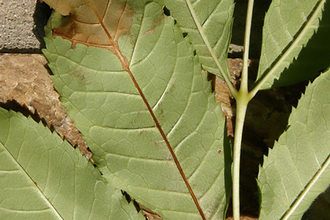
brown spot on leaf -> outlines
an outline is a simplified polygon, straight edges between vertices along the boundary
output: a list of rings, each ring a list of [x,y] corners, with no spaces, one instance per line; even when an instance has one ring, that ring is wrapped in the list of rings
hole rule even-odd
[[[92,0],[88,1],[84,0],[74,0],[59,4],[57,0],[45,0],[46,3],[63,15],[68,16],[64,24],[53,30],[53,34],[62,37],[71,41],[73,46],[77,43],[86,44],[84,45],[99,47],[104,47],[112,50],[112,44],[104,29],[108,31],[114,41],[117,42],[121,36],[129,34],[132,24],[133,24],[132,19],[135,13],[128,1],[118,0],[106,1]],[[101,23],[97,17],[97,15],[101,19]],[[95,10],[90,6],[92,5]]]
[[[75,76],[75,81],[79,84],[77,85],[83,86],[87,85],[86,79],[85,75],[81,72],[77,71],[71,71],[69,74],[73,76],[74,78]]]
[[[158,26],[160,26],[164,19],[164,16],[166,15],[160,14],[158,16],[154,17],[154,22],[150,28],[146,31],[144,32],[145,36],[147,34],[153,34]]]

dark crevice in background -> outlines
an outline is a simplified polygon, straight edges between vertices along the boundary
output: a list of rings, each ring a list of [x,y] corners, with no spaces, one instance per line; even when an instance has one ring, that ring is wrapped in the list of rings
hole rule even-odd
[[[36,9],[33,16],[35,25],[33,32],[38,40],[41,44],[40,46],[41,48],[39,49],[45,48],[45,43],[43,39],[44,35],[45,37],[44,26],[46,25],[49,18],[51,14],[52,10],[46,3],[42,3],[39,1],[37,1],[36,5]]]
[[[259,59],[260,55],[262,35],[263,21],[266,11],[267,11],[272,0],[254,0],[254,7],[252,21],[251,37],[250,50],[250,56],[249,54],[250,59]],[[247,7],[248,0],[236,0],[235,3],[234,17],[233,30],[232,36],[231,43],[234,44],[243,46],[244,42],[244,37],[246,17]],[[230,57],[231,55],[229,54],[229,58],[237,58],[235,57]]]
[[[7,101],[6,103],[0,102],[0,108],[6,109],[8,111],[13,111],[18,112],[22,114],[26,117],[30,117],[35,121],[38,123],[42,122],[45,127],[49,127],[44,119],[40,118],[40,117],[37,112],[33,113],[28,109],[26,107],[22,106],[14,100],[12,101]],[[50,128],[51,132],[54,132],[54,128],[52,127]]]

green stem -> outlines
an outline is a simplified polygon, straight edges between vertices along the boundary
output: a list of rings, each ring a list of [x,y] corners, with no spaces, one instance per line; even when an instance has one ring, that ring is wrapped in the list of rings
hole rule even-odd
[[[245,31],[244,46],[243,63],[242,76],[240,90],[235,94],[233,94],[236,100],[237,106],[236,113],[235,134],[234,138],[233,159],[233,170],[232,174],[233,190],[233,220],[240,220],[240,198],[239,194],[240,182],[240,161],[242,140],[243,130],[247,107],[250,100],[248,89],[248,67],[250,40],[251,29],[253,9],[254,0],[249,0],[248,4],[246,22]]]
[[[249,0],[248,5],[247,12],[245,29],[244,44],[243,64],[241,80],[240,90],[246,92],[244,91],[248,92],[248,74],[249,58],[250,40],[251,30],[252,20],[253,8],[254,0]]]
[[[233,219],[235,220],[239,220],[240,218],[240,198],[239,194],[240,178],[240,161],[241,149],[243,130],[244,123],[247,107],[249,101],[250,100],[246,98],[246,95],[241,96],[238,96],[236,100],[237,100],[237,110],[236,114],[235,133],[234,139],[233,158],[233,169],[232,174],[233,178],[233,199],[232,197],[233,205]]]

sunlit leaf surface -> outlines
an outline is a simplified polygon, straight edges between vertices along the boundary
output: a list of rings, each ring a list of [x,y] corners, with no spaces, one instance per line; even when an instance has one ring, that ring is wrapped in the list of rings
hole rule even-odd
[[[48,128],[44,127],[42,124],[38,124],[30,118],[26,118],[19,113],[8,112],[0,107],[0,216],[2,220],[23,219],[74,219],[78,220],[85,219],[144,219],[142,214],[138,214],[133,205],[127,202],[119,189],[116,189],[108,183],[92,165],[82,156],[78,150],[74,150],[68,143],[64,141],[56,134],[50,132]]]
[[[227,202],[224,175],[230,175],[230,170],[224,171],[224,153],[218,153],[223,147],[227,140],[223,138],[225,121],[219,106],[217,106],[206,73],[201,70],[198,58],[194,53],[188,38],[184,38],[181,31],[172,18],[164,15],[162,6],[156,3],[141,4],[128,2],[122,9],[123,16],[128,9],[134,14],[129,31],[114,39],[127,62],[120,61],[114,53],[113,47],[105,42],[99,45],[85,40],[78,41],[65,33],[60,33],[61,28],[55,30],[57,37],[53,38],[50,32],[52,25],[62,21],[59,15],[54,15],[49,24],[46,37],[47,50],[44,51],[54,75],[53,80],[70,115],[84,136],[95,157],[96,162],[108,180],[117,187],[126,191],[139,202],[167,219],[201,219],[195,205],[151,116],[146,106],[125,69],[130,69],[137,81],[176,154],[191,185],[208,219],[217,219],[222,218]],[[115,37],[117,32],[106,26]],[[104,14],[104,22],[109,23]]]
[[[276,0],[272,2],[264,20],[262,49],[258,73],[258,80],[266,76],[269,71],[273,71],[271,75],[262,86],[263,90],[269,88],[273,85],[274,81],[278,79],[285,68],[287,68],[293,60],[297,57],[301,50],[312,36],[319,26],[319,20],[322,16],[322,10],[326,1],[324,0],[297,1],[285,0]],[[292,77],[298,77],[296,75]]]
[[[234,0],[187,0],[192,3],[193,9],[197,16],[196,18],[203,28],[203,33],[212,47],[222,66],[226,74],[229,74],[227,60],[228,48],[230,43],[233,18],[234,4]],[[222,77],[204,42],[201,37],[201,34],[197,28],[194,20],[185,0],[180,1],[174,0],[164,0],[166,6],[170,11],[171,15],[176,19],[182,30],[189,38],[194,46],[202,64],[204,69],[212,73]]]
[[[286,213],[292,212],[290,219],[300,219],[313,200],[329,186],[330,178],[330,149],[329,145],[330,141],[330,102],[329,95],[330,71],[327,71],[308,86],[296,109],[294,109],[289,120],[289,129],[283,134],[265,159],[258,178],[259,186],[261,190],[262,198],[260,219],[279,219]]]

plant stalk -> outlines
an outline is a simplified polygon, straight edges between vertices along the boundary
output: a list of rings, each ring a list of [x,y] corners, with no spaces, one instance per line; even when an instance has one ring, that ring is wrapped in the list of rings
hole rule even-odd
[[[241,100],[237,100],[237,110],[236,114],[235,133],[234,139],[233,158],[233,167],[232,176],[233,182],[233,199],[232,197],[233,204],[232,202],[233,208],[233,219],[235,220],[239,220],[240,218],[240,197],[239,193],[240,181],[240,165],[241,147],[242,141],[243,129],[246,113],[248,103],[248,99],[242,99],[241,97]]]
[[[240,90],[244,92],[248,92],[248,73],[249,59],[250,39],[251,32],[252,18],[253,10],[254,0],[249,0],[248,5],[247,12],[245,29],[244,44],[243,63],[242,73],[241,80]]]
[[[240,89],[236,95],[234,93],[234,97],[236,100],[236,106],[237,104],[236,112],[235,133],[234,137],[233,160],[232,182],[233,184],[233,199],[232,197],[233,205],[233,220],[240,220],[240,190],[239,192],[240,184],[240,165],[241,149],[243,132],[243,128],[248,104],[251,98],[250,99],[248,88],[248,73],[250,40],[253,10],[254,0],[249,0],[248,3],[245,31],[244,44],[243,65],[241,81]]]

